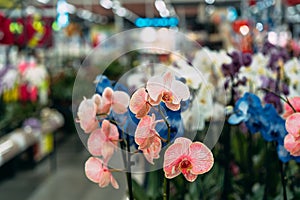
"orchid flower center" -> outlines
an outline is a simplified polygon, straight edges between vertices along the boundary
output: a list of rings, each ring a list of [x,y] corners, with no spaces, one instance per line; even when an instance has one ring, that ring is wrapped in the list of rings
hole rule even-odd
[[[190,161],[188,160],[182,160],[179,166],[179,168],[182,172],[183,173],[185,174],[186,173],[192,168],[192,165]]]
[[[200,101],[201,104],[206,104],[206,100],[202,98]]]
[[[109,170],[105,168],[104,167],[103,172],[109,172]]]
[[[167,91],[164,91],[162,94],[162,99],[164,102],[171,103],[173,99],[172,93]]]

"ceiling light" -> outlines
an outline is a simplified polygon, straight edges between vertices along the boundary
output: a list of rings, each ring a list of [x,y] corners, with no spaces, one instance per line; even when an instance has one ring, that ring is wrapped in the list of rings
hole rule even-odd
[[[160,16],[163,17],[169,17],[170,15],[170,14],[169,10],[164,10],[160,12]]]
[[[71,14],[75,13],[76,9],[76,7],[74,5],[70,4],[63,0],[61,0],[57,2],[57,13],[63,14],[64,13],[71,13]]]
[[[113,5],[113,2],[110,0],[100,0],[99,2],[101,6],[105,8],[106,9],[111,9]]]
[[[35,13],[36,12],[36,8],[32,6],[28,6],[25,11],[26,11],[27,14],[30,15]]]
[[[125,17],[127,13],[127,10],[123,7],[118,7],[120,8],[116,9],[116,12],[115,12],[118,16],[123,17]]]
[[[51,0],[37,0],[37,2],[45,4],[46,4]]]
[[[256,29],[261,32],[262,30],[263,32],[263,28],[264,28],[262,23],[261,22],[257,22],[259,23],[256,23]]]
[[[245,36],[246,35],[250,32],[248,31],[250,31],[248,26],[246,25],[242,25],[244,26],[241,26],[239,30],[241,34]]]
[[[166,9],[166,5],[164,1],[160,0],[156,0],[155,2],[155,6],[157,10],[161,12],[165,10]]]
[[[216,1],[214,0],[206,0],[204,1],[208,4],[212,4]]]

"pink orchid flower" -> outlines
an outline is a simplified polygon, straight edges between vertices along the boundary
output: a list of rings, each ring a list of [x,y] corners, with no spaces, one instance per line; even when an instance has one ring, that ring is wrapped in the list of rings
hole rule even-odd
[[[191,139],[180,137],[175,140],[174,144],[170,145],[166,151],[164,157],[164,162],[163,167],[166,177],[170,179],[175,177],[182,173],[187,180],[191,182],[195,181],[198,175],[208,172],[212,168],[214,161],[213,155],[209,148],[207,148],[204,144],[200,142],[196,142],[192,143]]]
[[[287,124],[285,124],[287,132],[291,134],[295,137],[297,138],[300,137],[300,113],[295,113],[291,115],[287,118],[286,123]]]
[[[98,94],[94,94],[92,98],[95,104],[96,104],[96,109],[97,107],[96,112],[98,114],[102,113],[101,112],[100,108],[102,100],[102,97]]]
[[[103,120],[101,128],[95,129],[91,134],[88,139],[87,143],[89,152],[94,156],[103,156],[103,159],[106,164],[108,161],[112,156],[117,147],[118,144],[119,134],[117,127],[113,124],[112,124],[107,120]]]
[[[155,116],[153,113],[152,116],[147,115],[142,118],[141,119],[136,129],[135,134],[135,142],[139,145],[139,149],[142,150],[148,149],[151,145],[153,142],[155,137],[159,137],[159,135],[155,129],[155,127],[158,122],[162,122],[162,120],[159,120],[155,121]]]
[[[291,104],[296,111],[296,112],[300,112],[300,97],[294,97],[290,99],[289,100],[290,104]],[[286,118],[293,114],[294,112],[294,111],[291,106],[287,103],[285,103],[284,106],[285,109],[285,113],[283,115],[284,118]]]
[[[287,118],[286,123],[286,129],[288,133],[285,137],[284,142],[284,147],[289,151],[291,155],[296,156],[300,156],[300,113],[294,113]]]
[[[155,127],[158,122],[163,122],[163,120],[156,120],[155,122],[155,116],[153,113],[152,116],[147,115],[142,118],[141,119],[136,129],[135,136],[135,142],[139,145],[138,149],[142,151],[146,159],[152,164],[154,164],[152,159],[157,159],[159,158],[159,154],[161,150],[161,139],[159,135],[155,129]]]
[[[183,83],[181,81],[175,80],[175,76],[170,72],[166,72],[162,77],[160,76],[155,76],[149,79],[147,83],[146,88],[148,92],[151,99],[155,102],[159,101],[163,101],[169,109],[175,111],[180,109],[180,103],[182,100],[184,101],[188,99],[190,95],[190,93],[188,87]]]
[[[154,164],[153,160],[156,159],[158,159],[160,157],[159,154],[161,150],[162,145],[161,143],[161,139],[158,137],[154,137],[151,145],[147,148],[142,150],[143,152],[143,154],[148,162],[152,164]]]
[[[147,115],[151,108],[151,106],[154,106],[159,104],[160,102],[160,100],[156,102],[150,99],[149,94],[147,93],[145,88],[140,88],[133,94],[130,100],[130,102],[129,107],[132,113],[137,114],[134,116],[139,119]]]
[[[89,133],[96,129],[98,126],[98,121],[96,117],[97,107],[97,106],[93,98],[91,99],[86,99],[84,96],[84,99],[80,104],[78,108],[77,117],[78,115],[78,120],[75,120],[80,123],[80,127],[84,130],[85,133]]]
[[[98,183],[101,188],[108,186],[111,183],[112,186],[116,189],[120,188],[119,187],[118,183],[112,175],[109,169],[103,163],[101,159],[95,157],[91,157],[86,161],[85,166],[85,173],[88,179],[92,181],[93,182]]]
[[[99,109],[101,113],[105,113],[109,114],[111,108],[115,113],[119,114],[122,114],[126,112],[129,104],[129,98],[128,94],[122,91],[114,91],[110,88],[108,87],[104,89],[102,96],[102,101]]]
[[[284,146],[287,151],[293,156],[300,156],[300,137],[297,138],[295,137],[291,134],[287,134],[284,139]]]
[[[137,114],[134,116],[139,119],[147,115],[150,110],[151,106],[148,100],[149,100],[149,96],[145,89],[146,88],[140,88],[133,94],[130,100],[129,109],[130,109],[132,113]]]

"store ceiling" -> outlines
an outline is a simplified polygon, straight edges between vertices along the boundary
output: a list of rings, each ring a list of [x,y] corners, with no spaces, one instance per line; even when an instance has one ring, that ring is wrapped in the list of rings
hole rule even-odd
[[[143,17],[148,17],[159,16],[159,14],[155,8],[154,5],[155,0],[119,0],[123,6],[137,15]],[[166,3],[172,4],[178,14],[182,13],[186,16],[193,16],[197,15],[198,11],[198,5],[202,3],[204,4],[206,0],[165,0]],[[66,0],[71,4],[76,5],[76,7],[84,8],[90,10],[94,13],[107,16],[113,16],[113,12],[104,8],[99,4],[99,0],[84,0],[86,1],[78,0]],[[223,5],[223,6],[230,5],[232,6],[235,5],[239,6],[241,0],[216,0],[214,4],[218,6]]]
[[[155,9],[154,4],[155,0],[119,0],[122,6],[124,7],[138,16],[143,17],[152,17],[159,16],[159,12]],[[51,13],[55,13],[56,4],[58,0],[5,0],[0,0],[0,8],[5,9],[18,9],[23,7],[25,8],[28,6],[33,5],[41,9],[41,11],[46,8],[55,10]],[[192,17],[197,16],[198,12],[198,5],[202,3],[203,5],[205,2],[205,0],[165,0],[166,3],[170,3],[174,8],[178,16],[182,15]],[[105,9],[99,4],[99,0],[65,0],[74,6],[79,9],[79,8],[91,11],[92,13],[104,16],[113,17],[114,15],[111,9]],[[216,0],[214,5],[219,6],[224,6],[228,5],[232,6],[234,5],[239,6],[241,0]],[[45,4],[39,2],[46,1],[48,2]]]

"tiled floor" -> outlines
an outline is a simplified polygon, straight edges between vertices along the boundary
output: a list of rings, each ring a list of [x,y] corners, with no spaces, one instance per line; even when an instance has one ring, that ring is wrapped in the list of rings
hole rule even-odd
[[[81,143],[81,142],[76,134],[75,134],[67,138],[66,141],[58,145],[57,152],[57,166],[56,170],[51,170],[51,159],[45,160],[34,168],[33,170],[29,170],[18,172],[15,177],[0,182],[0,200],[77,200],[99,200],[104,199],[121,200],[125,199],[124,196],[126,188],[125,179],[123,173],[113,174],[118,181],[120,186],[120,190],[115,190],[110,186],[104,189],[100,189],[97,185],[92,183],[85,177],[83,169],[85,160],[87,159],[89,155]]]

